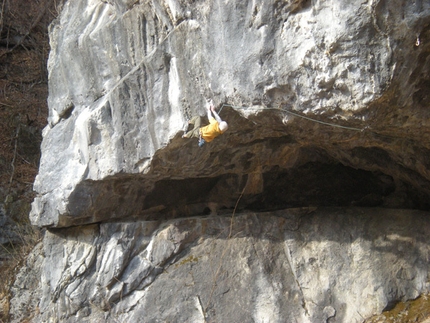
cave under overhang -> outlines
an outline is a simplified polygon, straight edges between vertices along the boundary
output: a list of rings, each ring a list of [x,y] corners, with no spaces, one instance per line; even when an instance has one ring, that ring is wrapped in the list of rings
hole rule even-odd
[[[412,139],[401,136],[385,136],[370,130],[358,131],[328,125],[289,115],[282,111],[263,110],[245,117],[232,107],[226,107],[223,113],[231,126],[228,132],[199,149],[196,139],[183,139],[180,132],[162,149],[156,152],[151,160],[148,170],[142,173],[118,174],[98,181],[86,180],[78,184],[69,196],[67,209],[69,213],[59,215],[57,227],[61,227],[117,220],[160,220],[181,217],[223,214],[245,211],[266,211],[302,207],[324,207],[343,206],[378,207],[429,210],[430,183],[420,170],[405,164],[410,152],[400,148],[406,145],[424,153],[413,157],[423,163],[427,160],[426,149]],[[346,122],[331,120],[333,124],[342,125]],[[315,115],[315,120],[322,119]]]

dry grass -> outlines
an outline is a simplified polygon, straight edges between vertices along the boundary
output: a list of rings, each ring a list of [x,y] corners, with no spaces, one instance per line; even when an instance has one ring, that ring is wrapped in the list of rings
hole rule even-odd
[[[367,319],[364,323],[428,323],[430,320],[430,298],[428,295],[424,295],[414,300],[403,302],[399,302],[393,309],[384,312],[371,318]]]
[[[17,272],[24,264],[27,257],[30,252],[41,239],[42,236],[39,230],[27,224],[16,225],[16,232],[21,240],[16,243],[11,242],[9,245],[0,245],[0,258],[4,260],[0,262],[0,271],[2,274],[2,278],[0,286],[0,322],[7,322],[9,317],[10,306],[9,302],[11,297],[10,292],[10,288]]]
[[[40,1],[34,0],[2,0],[0,6],[1,10],[0,23],[0,147],[0,177],[2,193],[0,197],[4,200],[8,194],[12,193],[14,197],[32,199],[30,192],[37,171],[40,155],[39,150],[41,139],[41,131],[46,124],[47,108],[47,79],[46,62],[49,51],[49,46],[47,34],[47,26],[53,17],[50,8],[51,0]]]
[[[17,270],[24,262],[28,254],[40,238],[40,231],[32,227],[28,220],[28,215],[30,204],[34,197],[32,189],[34,179],[37,173],[40,156],[41,132],[45,126],[48,112],[47,105],[48,92],[46,63],[49,51],[49,45],[47,29],[48,25],[57,14],[57,10],[61,0],[0,0],[0,163],[0,203],[3,207],[2,212],[8,219],[8,232],[0,231],[0,236],[14,236],[9,242],[0,246],[0,269],[2,276],[0,283],[0,322],[7,322],[9,309],[9,291]]]

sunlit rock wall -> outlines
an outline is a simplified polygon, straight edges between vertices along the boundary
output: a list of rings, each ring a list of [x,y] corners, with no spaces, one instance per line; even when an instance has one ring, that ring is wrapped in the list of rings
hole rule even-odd
[[[38,297],[26,298],[27,303],[17,298],[12,302],[13,322],[19,322],[38,311],[32,322],[280,322],[359,322],[398,301],[415,298],[421,293],[429,292],[428,269],[430,217],[425,212],[364,208],[347,209],[341,208],[318,209],[304,208],[262,213],[251,213],[228,216],[197,217],[165,221],[116,222],[57,230],[47,233],[43,245],[43,264],[35,268],[43,273]],[[22,282],[12,290],[17,293],[26,285]]]
[[[30,216],[32,223],[46,229],[45,237],[20,272],[12,290],[11,319],[17,323],[30,317],[35,322],[155,322],[159,321],[202,322],[359,322],[398,302],[428,293],[429,249],[427,236],[430,187],[430,136],[428,121],[430,73],[430,3],[423,1],[370,1],[346,3],[342,1],[151,1],[66,1],[57,20],[51,25],[51,54],[49,60],[49,123],[44,132],[40,170],[35,182],[36,195]],[[230,124],[229,131],[200,149],[196,140],[181,139],[187,120],[195,114],[204,115],[205,99],[213,99],[221,116]]]
[[[428,165],[429,137],[427,116],[429,75],[430,5],[424,1],[369,1],[365,2],[323,1],[113,1],[88,0],[66,2],[57,20],[51,26],[51,54],[49,60],[49,126],[45,129],[40,170],[35,183],[36,197],[31,215],[32,223],[41,226],[65,226],[116,218],[157,216],[160,210],[188,215],[194,212],[173,210],[159,198],[148,201],[147,196],[164,195],[160,187],[183,187],[185,191],[196,184],[190,181],[169,183],[190,178],[203,184],[197,199],[181,197],[183,207],[207,203],[217,191],[226,190],[225,198],[217,197],[216,203],[231,208],[246,182],[253,181],[255,194],[264,190],[264,175],[287,171],[313,162],[344,166],[385,175],[393,183],[392,188],[377,198],[383,206],[427,208],[430,191]],[[204,103],[207,98],[213,99],[222,115],[230,124],[230,131],[203,149],[198,149],[195,142],[179,138],[188,118],[196,114],[204,115]],[[346,128],[340,128],[310,121],[277,109],[289,110],[300,115]],[[307,206],[296,200],[284,202],[282,206]],[[349,197],[349,204],[373,192],[367,192],[361,196]],[[388,191],[397,193],[395,198],[388,196]],[[204,207],[194,207],[201,212]]]

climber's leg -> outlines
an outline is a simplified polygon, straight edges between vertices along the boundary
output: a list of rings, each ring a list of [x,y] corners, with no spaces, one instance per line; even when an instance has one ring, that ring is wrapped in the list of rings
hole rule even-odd
[[[194,125],[194,128],[182,136],[185,138],[193,138],[191,137],[199,138],[201,123],[201,117],[199,116],[194,116],[189,122],[189,123]]]
[[[191,124],[195,124],[195,122],[201,122],[201,117],[199,116],[195,116],[187,123]]]

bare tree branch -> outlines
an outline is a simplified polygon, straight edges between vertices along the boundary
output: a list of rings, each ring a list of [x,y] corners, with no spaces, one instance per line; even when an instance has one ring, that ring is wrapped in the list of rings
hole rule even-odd
[[[50,4],[50,0],[48,0],[43,3],[42,8],[39,12],[38,16],[36,18],[31,25],[27,31],[18,41],[11,49],[9,49],[1,54],[0,53],[0,58],[7,54],[11,52],[19,46],[22,45],[25,40],[30,34],[31,32],[41,20],[44,16],[46,11]]]
[[[12,171],[11,176],[9,181],[8,194],[9,194],[13,179],[15,171],[15,159],[16,161],[18,142],[20,129],[20,125],[18,125],[16,131],[15,141],[13,158],[11,163]]]
[[[4,14],[5,4],[7,0],[3,0],[2,2],[0,14],[0,35],[3,29]]]

